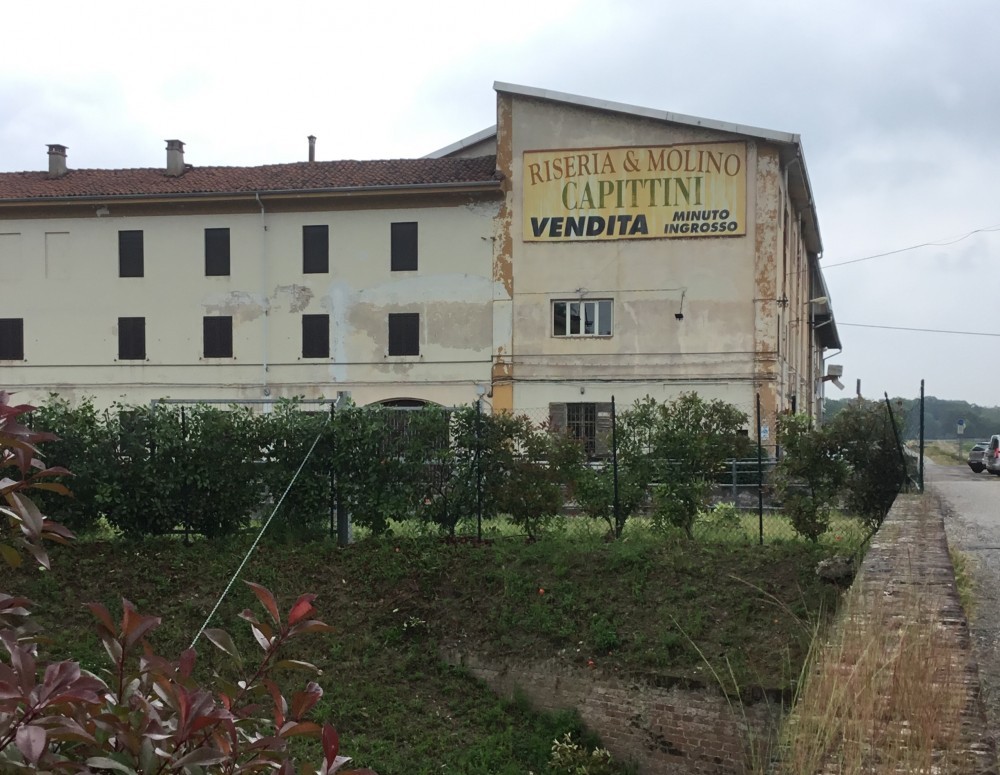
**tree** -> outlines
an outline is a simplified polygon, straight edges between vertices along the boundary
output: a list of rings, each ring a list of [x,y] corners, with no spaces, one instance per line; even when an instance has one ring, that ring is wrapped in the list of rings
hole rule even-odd
[[[672,401],[657,407],[650,444],[650,453],[655,464],[657,485],[654,490],[654,513],[657,518],[684,530],[688,538],[693,538],[693,526],[699,512],[704,509],[715,481],[724,470],[725,460],[746,455],[750,440],[739,433],[748,421],[747,415],[736,407],[720,400],[706,401],[695,393],[684,393]]]
[[[778,420],[778,441],[785,453],[775,468],[773,482],[793,527],[803,537],[815,541],[828,529],[834,506],[848,475],[848,467],[843,458],[838,440],[829,425],[814,428],[811,418],[805,415],[781,415]]]
[[[872,402],[859,399],[848,403],[827,426],[830,436],[848,470],[845,481],[845,505],[848,511],[864,523],[869,530],[874,531],[880,526],[906,481],[907,474],[887,407],[881,402]]]

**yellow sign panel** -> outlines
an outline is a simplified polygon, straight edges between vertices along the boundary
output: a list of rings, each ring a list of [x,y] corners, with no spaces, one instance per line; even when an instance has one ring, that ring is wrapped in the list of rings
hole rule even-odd
[[[527,151],[523,155],[523,232],[525,241],[595,240],[733,236],[746,234],[746,147],[744,143],[708,143],[663,146]]]

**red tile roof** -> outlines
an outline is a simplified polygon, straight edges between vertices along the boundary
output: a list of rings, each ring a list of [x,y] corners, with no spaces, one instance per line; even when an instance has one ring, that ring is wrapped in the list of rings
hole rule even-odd
[[[363,161],[331,161],[305,162],[248,167],[188,167],[182,176],[168,177],[163,169],[71,169],[62,177],[49,179],[47,171],[0,173],[0,201],[32,199],[51,200],[84,197],[97,197],[218,194],[287,191],[307,191],[445,184],[478,183],[495,181],[496,156],[473,158],[430,158]]]

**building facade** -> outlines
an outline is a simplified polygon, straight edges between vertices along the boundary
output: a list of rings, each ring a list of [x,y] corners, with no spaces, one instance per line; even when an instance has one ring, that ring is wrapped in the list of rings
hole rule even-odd
[[[0,318],[1,383],[32,401],[55,391],[71,399],[89,394],[100,404],[157,400],[275,400],[282,397],[331,398],[346,391],[356,403],[400,402],[469,403],[481,395],[494,410],[524,411],[539,419],[594,425],[613,395],[621,405],[647,395],[665,401],[687,390],[732,402],[752,415],[758,393],[766,427],[784,410],[818,413],[824,383],[824,352],[840,345],[820,265],[821,242],[800,140],[792,135],[497,83],[497,126],[420,159],[355,162],[316,162],[311,139],[309,161],[249,168],[205,167],[185,163],[183,143],[169,140],[164,169],[72,170],[65,146],[50,145],[48,171],[0,174],[0,276],[7,294]]]

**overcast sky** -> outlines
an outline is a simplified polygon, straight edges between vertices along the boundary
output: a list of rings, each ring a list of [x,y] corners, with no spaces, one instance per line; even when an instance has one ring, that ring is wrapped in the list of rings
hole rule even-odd
[[[928,395],[1000,406],[1000,42],[1000,4],[994,0],[741,1],[509,0],[502,2],[222,2],[5,2],[0,63],[0,171],[47,170],[46,142],[69,145],[69,167],[163,167],[166,138],[186,142],[185,160],[196,165],[249,165],[306,160],[308,134],[316,134],[318,159],[418,157],[495,123],[495,80],[801,134],[820,221],[825,271],[844,349],[829,361],[844,365],[845,393],[829,388],[831,398],[853,394],[858,378],[865,397],[916,396],[923,377]],[[904,331],[870,326],[947,330],[961,334]]]

